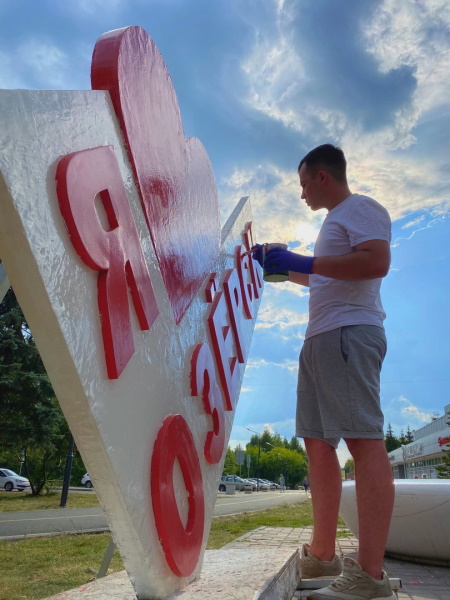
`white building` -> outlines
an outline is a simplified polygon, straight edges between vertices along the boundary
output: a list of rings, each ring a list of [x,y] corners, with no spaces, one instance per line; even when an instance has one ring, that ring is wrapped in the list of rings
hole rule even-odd
[[[450,426],[446,424],[449,419],[450,413],[450,403],[444,409],[444,416],[439,418],[419,429],[412,432],[413,433],[414,441],[395,450],[390,452],[389,456],[393,473],[395,479],[408,479],[421,478],[424,474],[428,478],[437,478],[436,466],[442,464],[443,460],[443,451],[447,448],[446,444],[450,442]]]

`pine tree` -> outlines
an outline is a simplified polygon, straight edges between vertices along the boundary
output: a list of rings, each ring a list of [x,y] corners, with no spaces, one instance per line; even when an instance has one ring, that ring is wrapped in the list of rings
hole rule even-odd
[[[406,439],[406,443],[410,443],[414,441],[414,437],[411,431],[409,424],[408,423],[405,437]]]
[[[389,422],[386,429],[386,433],[384,439],[385,445],[387,452],[390,452],[400,447],[401,443],[399,439],[395,436],[394,436],[391,424]]]
[[[11,287],[0,305],[0,415],[0,457],[9,459],[13,456],[25,458],[22,473],[30,479],[33,494],[39,494],[44,488],[48,479],[55,476],[56,471],[63,465],[69,438],[69,430],[52,388],[30,330]]]

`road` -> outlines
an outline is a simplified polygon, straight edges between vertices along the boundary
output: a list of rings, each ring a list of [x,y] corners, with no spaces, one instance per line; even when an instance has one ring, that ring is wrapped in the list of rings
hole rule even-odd
[[[66,533],[83,533],[104,531],[109,529],[103,512],[100,507],[81,509],[57,509],[22,512],[0,512],[0,539],[19,539],[23,537],[38,537]],[[305,491],[287,491],[283,493],[276,491],[263,492],[248,494],[237,492],[233,495],[218,494],[213,514],[214,517],[230,515],[250,511],[264,510],[282,504],[291,504],[305,499]],[[70,495],[67,503],[70,507]]]

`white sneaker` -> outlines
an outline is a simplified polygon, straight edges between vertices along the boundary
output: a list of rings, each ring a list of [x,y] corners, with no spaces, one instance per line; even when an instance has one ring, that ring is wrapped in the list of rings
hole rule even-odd
[[[313,591],[307,595],[309,600],[398,600],[391,587],[387,574],[384,571],[382,580],[378,580],[373,578],[366,573],[357,562],[350,558],[345,557],[343,561],[343,569],[342,574],[333,581],[330,586]]]

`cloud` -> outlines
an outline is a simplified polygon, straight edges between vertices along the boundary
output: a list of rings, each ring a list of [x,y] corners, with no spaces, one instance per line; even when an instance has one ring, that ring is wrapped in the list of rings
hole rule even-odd
[[[412,227],[414,227],[421,223],[425,219],[425,215],[421,215],[412,221],[410,221],[402,226],[402,229],[406,229]]]
[[[66,54],[57,46],[48,40],[32,38],[22,44],[17,51],[17,55],[21,68],[31,69],[37,81],[41,81],[45,80],[48,84],[57,88],[62,88],[66,87],[67,70],[68,63]]]
[[[428,110],[440,104],[447,104],[449,87],[448,76],[450,69],[450,55],[448,51],[448,36],[450,32],[450,8],[447,0],[418,0],[410,3],[393,0],[384,0],[365,27],[365,33],[368,51],[377,59],[381,73],[406,65],[414,69],[417,86],[416,97],[422,111]]]
[[[424,412],[417,407],[412,404],[406,397],[400,396],[398,400],[401,403],[407,406],[402,406],[401,411],[402,415],[408,418],[412,418],[417,424],[417,421],[421,425],[431,422],[433,413]]]
[[[258,319],[254,329],[264,329],[278,327],[281,331],[295,327],[306,325],[308,321],[308,313],[301,313],[295,310],[292,310],[284,306],[276,306],[272,304],[264,303],[260,309],[258,315]]]
[[[267,369],[267,367],[276,367],[280,369],[286,370],[291,373],[296,373],[298,369],[298,360],[285,360],[281,362],[277,362],[269,361],[265,359],[259,359],[249,358],[246,367],[246,371],[250,372],[255,371],[262,369]]]
[[[413,230],[408,237],[398,237],[393,241],[392,246],[394,248],[398,247],[401,242],[410,240],[419,232],[431,229],[438,224],[440,224],[448,218],[448,214],[447,212],[431,220],[422,227]],[[402,229],[408,227],[412,227],[420,224],[424,220],[425,216],[421,216],[415,220],[403,226]]]
[[[22,78],[17,72],[17,64],[12,56],[3,52],[0,52],[0,88],[11,89],[26,88],[25,82]]]

